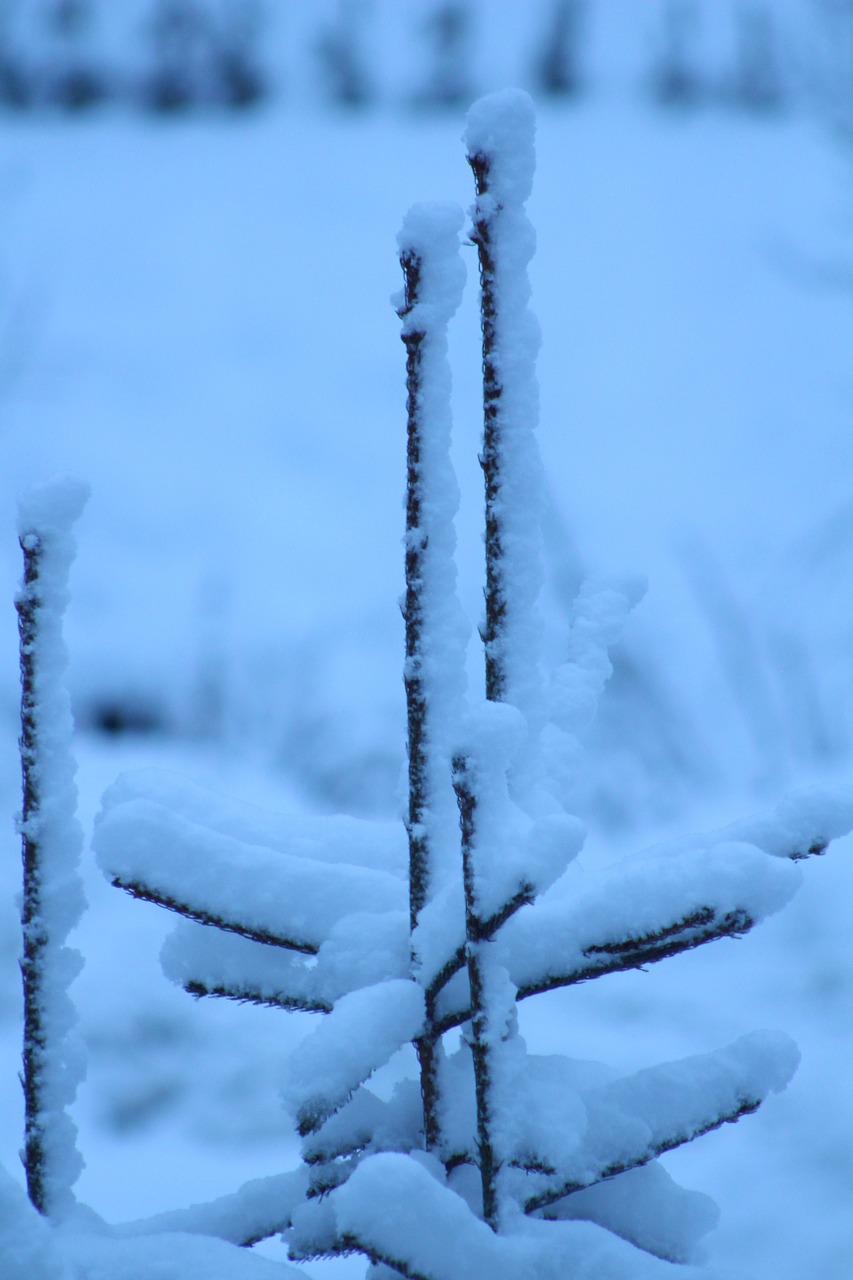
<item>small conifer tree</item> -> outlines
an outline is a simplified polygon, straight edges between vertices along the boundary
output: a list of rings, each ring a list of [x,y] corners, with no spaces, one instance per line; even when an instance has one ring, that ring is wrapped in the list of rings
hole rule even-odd
[[[412,208],[398,237],[405,288],[396,300],[406,352],[408,418],[405,617],[409,792],[404,824],[269,816],[153,770],[121,777],[108,792],[96,829],[97,856],[114,885],[183,916],[162,955],[166,974],[191,992],[318,1014],[318,1024],[291,1056],[281,1088],[303,1143],[300,1168],[246,1185],[230,1197],[115,1229],[86,1227],[70,1252],[72,1275],[250,1277],[273,1265],[237,1248],[283,1232],[293,1261],[360,1252],[374,1280],[394,1275],[413,1280],[579,1276],[632,1280],[669,1276],[672,1262],[690,1264],[716,1213],[706,1196],[677,1187],[657,1160],[664,1153],[752,1111],[790,1079],[798,1054],[786,1036],[756,1032],[721,1050],[623,1076],[569,1057],[532,1055],[518,1030],[517,1003],[540,993],[648,965],[713,940],[741,935],[787,902],[799,883],[795,864],[853,826],[853,795],[812,792],[787,800],[774,814],[648,853],[595,876],[577,871],[584,828],[563,805],[579,731],[609,671],[606,653],[630,604],[630,592],[613,586],[580,592],[565,665],[546,678],[539,650],[541,468],[535,444],[537,325],[530,311],[527,269],[535,241],[525,211],[534,169],[532,104],[525,94],[507,91],[474,104],[465,137],[476,186],[471,233],[479,255],[483,344],[486,594],[483,626],[485,699],[471,697],[465,683],[466,625],[456,596],[453,519],[458,498],[449,455],[451,419],[447,327],[460,301],[465,275],[459,251],[462,211],[446,204]],[[43,767],[31,657],[47,650],[36,641],[43,530],[26,529],[27,576],[21,600],[24,671],[24,761],[35,799],[24,816],[25,866],[37,889],[38,860],[26,847],[43,832],[36,802],[51,771]],[[68,1277],[62,1239],[48,1244],[20,1217],[38,1272],[18,1268],[12,1279]],[[418,1067],[386,1096],[367,1085],[374,1073],[410,1044]],[[44,1192],[47,1161],[28,1131],[28,1170],[35,1207],[59,1217]],[[0,1177],[0,1211],[11,1201]]]

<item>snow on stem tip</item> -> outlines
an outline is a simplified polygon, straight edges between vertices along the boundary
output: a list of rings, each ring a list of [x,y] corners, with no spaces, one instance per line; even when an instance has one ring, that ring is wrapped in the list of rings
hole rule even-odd
[[[535,782],[536,738],[544,716],[536,605],[543,577],[541,523],[544,489],[534,431],[538,418],[538,387],[534,368],[541,339],[538,324],[528,305],[530,294],[527,267],[535,249],[535,234],[523,207],[530,193],[535,165],[535,119],[532,101],[523,91],[509,90],[480,99],[469,111],[465,141],[476,184],[476,201],[472,209],[473,239],[477,246],[480,266],[484,420],[482,463],[485,485],[486,608],[483,631],[486,671],[486,698],[513,703],[528,718],[527,782]]]
[[[19,505],[19,539],[24,555],[24,579],[16,600],[19,622],[22,693],[20,746],[23,794],[21,829],[24,882],[22,907],[24,1015],[23,1084],[25,1099],[25,1144],[23,1154],[30,1200],[41,1213],[57,1216],[73,1203],[72,1187],[83,1165],[76,1148],[76,1129],[65,1111],[83,1075],[82,1051],[71,1033],[76,1017],[66,990],[83,963],[78,953],[64,946],[67,935],[80,918],[85,904],[78,868],[83,836],[77,819],[70,701],[64,685],[67,656],[62,637],[62,619],[68,600],[68,577],[76,548],[70,531],[89,495],[86,486],[71,480],[59,480],[34,488]]]

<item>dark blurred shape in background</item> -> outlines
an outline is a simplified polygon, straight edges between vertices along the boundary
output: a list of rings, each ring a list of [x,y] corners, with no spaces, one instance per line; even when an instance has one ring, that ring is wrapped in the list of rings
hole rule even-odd
[[[486,0],[415,0],[404,7],[387,0],[317,0],[309,6],[289,6],[268,0],[127,0],[120,5],[103,0],[0,0],[0,106],[19,111],[59,109],[74,113],[104,102],[176,116],[191,110],[240,110],[286,90],[289,104],[304,100],[356,111],[369,107],[460,110],[483,91],[511,81],[549,98],[571,102],[583,92],[606,89],[615,50],[625,83],[666,109],[726,104],[742,111],[763,112],[798,106],[818,110],[846,133],[853,127],[853,4],[848,0],[647,0],[640,14],[625,0],[529,0],[522,11]],[[497,39],[509,15],[513,24],[511,67]]]

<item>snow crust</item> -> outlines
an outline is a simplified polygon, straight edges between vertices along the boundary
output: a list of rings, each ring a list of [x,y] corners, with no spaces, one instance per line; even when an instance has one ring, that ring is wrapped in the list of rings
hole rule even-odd
[[[74,1204],[73,1186],[84,1164],[76,1146],[76,1127],[66,1112],[85,1073],[84,1050],[75,1032],[76,1015],[67,990],[82,967],[82,955],[65,945],[68,935],[80,919],[86,904],[79,869],[83,832],[76,816],[77,798],[70,699],[65,686],[68,657],[63,638],[63,617],[70,597],[68,583],[76,546],[71,530],[89,498],[86,484],[64,478],[36,486],[19,500],[18,533],[23,547],[37,557],[37,574],[29,584],[23,582],[17,594],[17,606],[34,612],[35,638],[26,651],[32,662],[31,714],[35,725],[35,742],[24,754],[35,795],[35,805],[20,830],[37,848],[38,909],[29,926],[34,938],[42,940],[37,981],[41,1025],[47,1052],[40,1045],[35,1051],[39,1080],[41,1129],[45,1156],[44,1179],[45,1198],[51,1213],[60,1216]]]
[[[387,979],[406,977],[410,964],[408,922],[406,911],[377,913],[352,913],[337,922],[310,963],[299,954],[190,921],[181,921],[164,944],[160,957],[164,972],[170,980],[188,988],[194,984],[238,998],[256,998],[326,1013],[340,997],[361,987],[372,986]]]
[[[166,977],[187,989],[202,988],[212,993],[224,992],[238,999],[259,998],[271,1003],[289,1004],[294,1007],[330,1011],[331,1003],[324,999],[315,980],[315,967],[306,963],[302,955],[189,921],[182,921],[165,941],[161,953],[161,963]]]

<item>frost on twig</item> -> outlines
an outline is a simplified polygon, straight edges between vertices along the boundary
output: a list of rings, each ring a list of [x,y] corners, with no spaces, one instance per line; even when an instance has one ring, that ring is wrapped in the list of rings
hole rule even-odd
[[[77,818],[70,702],[63,682],[68,659],[62,639],[62,619],[68,599],[68,577],[75,550],[71,529],[89,496],[86,487],[68,479],[37,487],[19,505],[19,537],[24,556],[24,579],[16,600],[19,622],[21,675],[21,750],[23,801],[21,825],[24,880],[22,905],[24,1014],[23,1083],[25,1102],[25,1144],[23,1154],[30,1200],[41,1213],[57,1217],[73,1205],[72,1187],[83,1165],[76,1147],[76,1129],[66,1110],[83,1075],[82,1050],[74,1036],[75,1013],[66,990],[82,965],[80,954],[63,945],[85,906],[78,866],[83,837]]]

